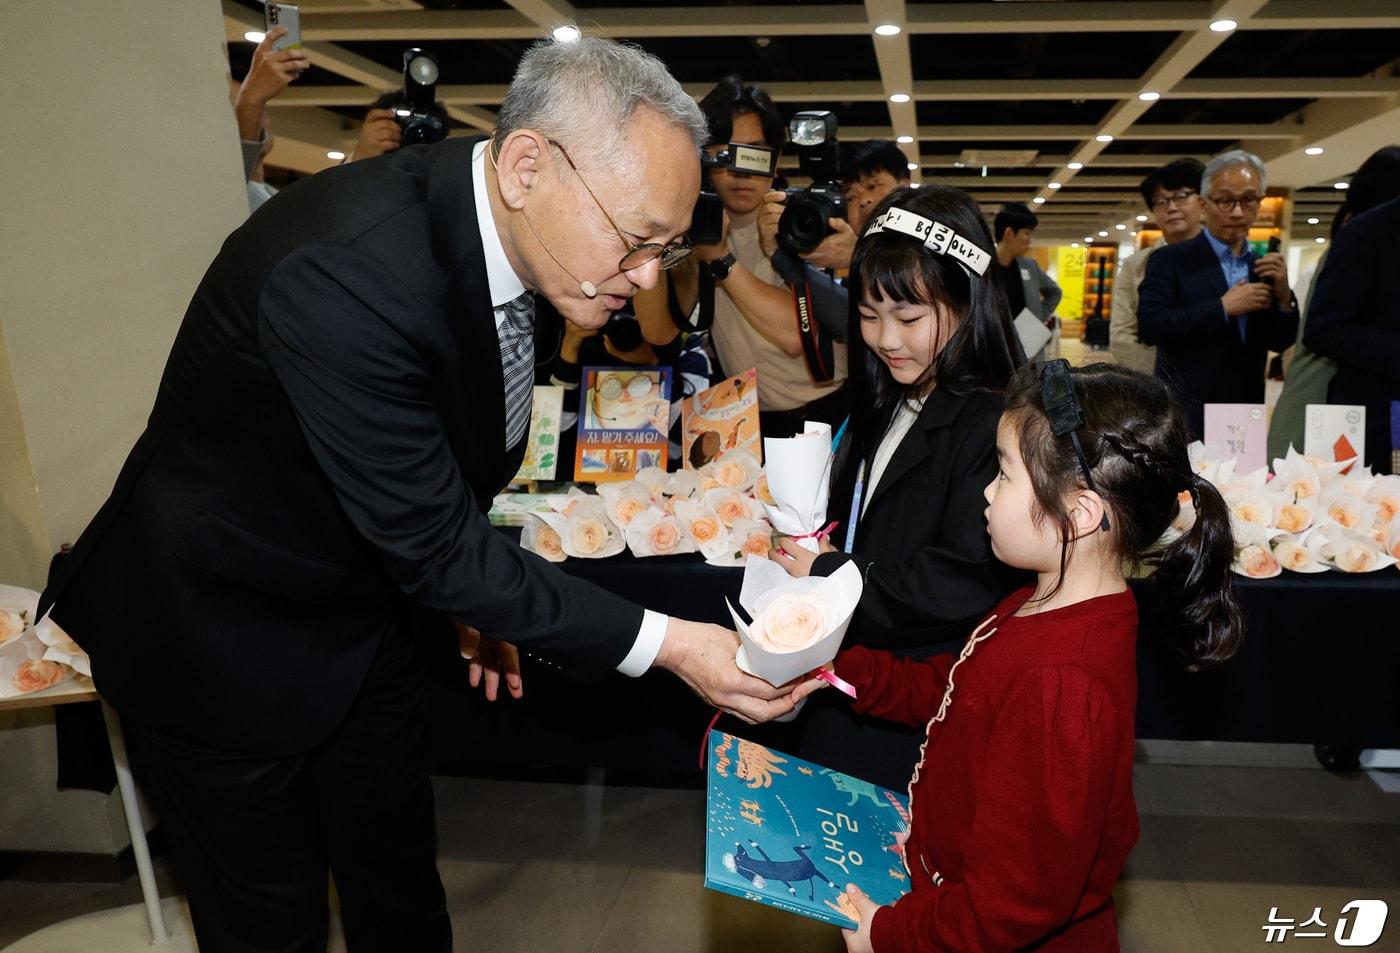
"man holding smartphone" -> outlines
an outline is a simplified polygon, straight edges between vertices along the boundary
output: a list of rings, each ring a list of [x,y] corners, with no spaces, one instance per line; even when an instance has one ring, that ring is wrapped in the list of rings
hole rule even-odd
[[[243,156],[245,175],[249,188],[250,211],[254,211],[276,191],[263,180],[262,163],[272,144],[267,104],[279,95],[310,65],[309,56],[299,42],[294,46],[279,49],[279,44],[288,34],[286,27],[278,25],[270,29],[255,49],[248,71],[234,96],[234,106]]]
[[[1256,220],[1266,187],[1266,172],[1260,158],[1237,149],[1214,158],[1205,167],[1197,200],[1204,214],[1205,227],[1194,239],[1158,249],[1150,259],[1139,292],[1138,319],[1140,341],[1158,348],[1155,373],[1170,384],[1181,399],[1195,439],[1202,439],[1204,403],[1263,403],[1268,352],[1289,348],[1296,335],[1299,317],[1283,256],[1276,249],[1260,257],[1249,245],[1249,231]]]

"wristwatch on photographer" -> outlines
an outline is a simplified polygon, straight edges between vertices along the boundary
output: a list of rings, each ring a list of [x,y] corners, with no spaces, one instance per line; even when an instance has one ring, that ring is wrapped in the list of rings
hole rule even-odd
[[[716,283],[723,282],[729,275],[732,268],[736,262],[736,257],[732,252],[719,259],[706,263],[711,277]]]

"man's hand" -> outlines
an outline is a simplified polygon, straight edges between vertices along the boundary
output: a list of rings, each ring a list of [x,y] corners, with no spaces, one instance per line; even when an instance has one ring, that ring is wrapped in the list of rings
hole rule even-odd
[[[723,627],[671,618],[655,666],[669,670],[678,676],[703,700],[749,723],[763,722],[790,712],[795,707],[791,695],[793,686],[776,687],[761,679],[744,673],[736,666],[735,657],[739,644],[737,634]]]
[[[459,651],[463,658],[469,660],[469,683],[473,689],[482,684],[484,674],[484,693],[488,701],[496,701],[502,675],[510,695],[517,699],[523,696],[523,684],[520,671],[518,651],[512,644],[485,636],[478,630],[470,626],[453,622],[459,637]]]
[[[395,117],[394,111],[389,109],[373,109],[368,112],[359,132],[359,136],[348,161],[355,161],[372,157],[396,150],[402,145],[402,130]]]
[[[777,249],[777,234],[779,221],[785,209],[786,192],[779,190],[774,190],[766,193],[758,214],[757,221],[760,249],[765,258],[771,258]]]
[[[255,49],[249,69],[235,97],[235,111],[239,121],[240,138],[250,142],[258,140],[261,135],[259,119],[267,103],[285,90],[290,82],[298,77],[309,65],[309,56],[304,49],[289,49],[278,52],[272,49],[273,44],[288,31],[280,26],[268,32],[262,42]]]
[[[719,242],[714,245],[695,245],[692,257],[701,262],[709,262],[718,260],[729,253],[728,242],[730,223],[728,214],[726,209],[722,214],[722,234]]]
[[[808,263],[819,268],[835,270],[849,269],[857,237],[846,218],[828,218],[828,225],[833,231],[811,251],[800,256]]]
[[[1293,296],[1289,285],[1286,262],[1281,253],[1273,252],[1263,256],[1254,262],[1254,270],[1261,283],[1272,288],[1276,301],[1285,308]]]
[[[1221,301],[1228,316],[1234,317],[1269,308],[1274,300],[1270,286],[1262,282],[1241,282],[1227,291],[1222,297]]]
[[[846,888],[846,898],[855,909],[859,917],[859,926],[857,930],[842,929],[842,933],[848,953],[873,953],[871,934],[871,927],[874,915],[881,907],[875,903],[855,884],[848,884]]]

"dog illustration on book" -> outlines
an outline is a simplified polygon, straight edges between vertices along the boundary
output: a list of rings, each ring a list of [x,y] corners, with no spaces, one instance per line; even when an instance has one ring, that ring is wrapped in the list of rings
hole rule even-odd
[[[762,889],[771,881],[784,883],[791,895],[796,896],[796,884],[805,881],[809,884],[809,900],[814,900],[815,890],[815,879],[819,878],[834,889],[836,885],[819,871],[806,852],[811,849],[810,845],[798,845],[792,848],[798,859],[774,862],[755,840],[750,840],[749,845],[762,859],[755,858],[746,851],[743,845],[736,842],[734,854],[723,854],[722,861],[726,869],[746,879],[757,889]]]
[[[822,773],[828,776],[837,790],[850,795],[847,806],[855,805],[861,796],[867,797],[877,807],[888,807],[879,797],[877,788],[869,782],[838,772],[827,769],[822,769]]]

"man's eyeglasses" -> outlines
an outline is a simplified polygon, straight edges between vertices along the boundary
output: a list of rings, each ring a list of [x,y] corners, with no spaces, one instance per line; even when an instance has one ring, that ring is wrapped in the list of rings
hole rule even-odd
[[[1185,207],[1190,200],[1198,194],[1192,190],[1183,190],[1172,194],[1158,197],[1151,202],[1151,209],[1155,211],[1162,211],[1170,206]]]
[[[1260,204],[1260,199],[1256,196],[1248,196],[1241,198],[1237,198],[1222,196],[1212,196],[1207,199],[1222,212],[1228,213],[1236,207],[1247,213],[1256,210]]]
[[[553,147],[557,148],[622,242],[629,250],[619,261],[618,268],[621,273],[639,268],[659,258],[662,271],[672,268],[688,257],[693,249],[689,242],[681,241],[665,245],[654,243],[635,244],[624,234],[590,188],[563,146],[555,140],[548,140]]]

